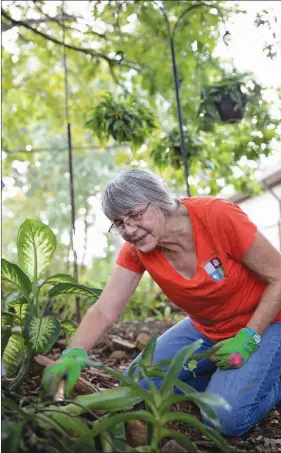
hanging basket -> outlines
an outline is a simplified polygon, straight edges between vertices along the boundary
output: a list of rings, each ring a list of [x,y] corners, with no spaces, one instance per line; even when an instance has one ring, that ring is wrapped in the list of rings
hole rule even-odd
[[[248,98],[248,97],[244,89],[242,92],[241,87],[246,85],[241,80],[233,79],[225,79],[225,80],[201,90],[201,102],[199,111],[199,115],[203,120],[205,129],[212,129],[212,124],[221,122],[233,124],[234,123],[238,123],[243,119]]]
[[[155,143],[151,151],[150,156],[155,164],[161,168],[164,168],[168,166],[172,166],[173,168],[178,169],[182,168],[183,164],[183,160],[181,151],[181,147],[180,134],[177,128],[175,128]],[[186,158],[189,159],[196,155],[197,157],[200,154],[202,145],[199,139],[197,139],[194,135],[187,131],[184,131],[184,138],[186,150]]]
[[[224,98],[219,101],[215,102],[215,104],[218,110],[221,120],[225,123],[238,123],[243,119],[246,105],[247,101],[246,99],[243,99],[241,103],[238,103],[232,99],[230,99]]]
[[[133,146],[138,147],[142,145],[156,127],[155,119],[152,111],[146,106],[134,98],[120,99],[115,100],[111,94],[107,93],[103,97],[100,102],[95,105],[85,125],[92,131],[102,144],[106,143],[111,137],[118,143],[129,143]]]

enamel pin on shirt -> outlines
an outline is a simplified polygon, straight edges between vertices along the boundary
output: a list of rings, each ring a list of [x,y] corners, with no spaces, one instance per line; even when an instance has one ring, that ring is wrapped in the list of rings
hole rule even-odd
[[[221,281],[225,276],[222,264],[219,258],[218,257],[214,257],[204,264],[203,263],[203,267],[208,274],[213,280],[217,281]]]

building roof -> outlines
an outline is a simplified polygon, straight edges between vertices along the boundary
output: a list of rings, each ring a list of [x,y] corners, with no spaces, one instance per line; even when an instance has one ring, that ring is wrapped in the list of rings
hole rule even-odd
[[[266,188],[272,188],[278,184],[281,183],[281,157],[280,160],[275,163],[273,167],[273,165],[267,167],[260,171],[260,176],[258,179],[259,183]],[[246,193],[236,192],[227,199],[235,203],[239,203],[251,197],[249,196],[252,196]]]

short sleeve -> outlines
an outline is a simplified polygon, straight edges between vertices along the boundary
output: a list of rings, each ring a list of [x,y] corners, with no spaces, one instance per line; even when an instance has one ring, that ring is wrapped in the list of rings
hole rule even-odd
[[[245,254],[254,242],[257,230],[257,226],[251,221],[246,213],[237,205],[223,199],[215,199],[213,203],[210,205],[209,220],[213,234],[217,242],[223,247],[224,251],[237,261],[241,261]]]
[[[141,274],[145,271],[145,267],[142,264],[140,259],[136,248],[130,244],[126,242],[125,243],[122,247],[117,257],[116,262],[120,266],[137,273]]]

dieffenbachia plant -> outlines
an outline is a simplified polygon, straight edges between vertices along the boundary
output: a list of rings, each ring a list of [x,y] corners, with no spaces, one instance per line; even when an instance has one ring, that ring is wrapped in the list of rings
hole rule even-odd
[[[18,259],[18,266],[2,258],[2,282],[6,281],[15,290],[8,294],[4,301],[4,309],[2,313],[2,344],[3,364],[6,376],[13,376],[18,372],[17,376],[10,385],[10,389],[14,389],[19,386],[27,374],[32,357],[37,354],[47,353],[57,340],[62,327],[68,337],[70,327],[69,322],[63,323],[55,316],[51,315],[45,315],[46,305],[45,301],[40,299],[40,293],[43,286],[48,284],[52,286],[48,293],[50,299],[65,294],[73,294],[85,296],[96,300],[100,294],[101,290],[80,285],[70,274],[56,274],[44,280],[44,275],[51,262],[57,243],[55,235],[47,225],[37,220],[28,219],[20,226],[17,239]],[[15,324],[19,326],[18,332],[13,332]]]

